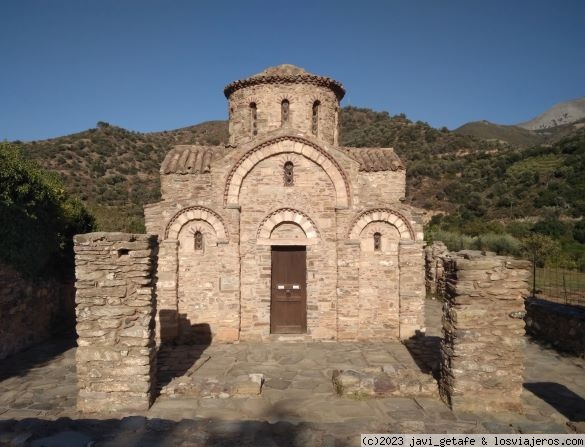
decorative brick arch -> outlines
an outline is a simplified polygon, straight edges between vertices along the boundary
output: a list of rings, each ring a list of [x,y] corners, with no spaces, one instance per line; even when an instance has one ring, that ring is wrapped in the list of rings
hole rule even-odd
[[[224,201],[226,205],[238,206],[240,190],[243,180],[256,164],[265,159],[276,154],[285,153],[295,153],[300,154],[311,160],[323,168],[333,183],[336,194],[336,205],[340,208],[347,208],[350,203],[350,188],[347,176],[337,161],[328,153],[316,144],[302,138],[286,136],[272,139],[252,149],[244,154],[233,167],[227,177],[224,193]]]
[[[174,215],[172,219],[169,222],[165,230],[165,239],[177,239],[181,228],[188,222],[195,220],[201,220],[207,222],[214,230],[219,243],[224,243],[228,241],[228,232],[222,218],[216,213],[210,209],[199,206],[192,206],[184,208]]]
[[[272,212],[265,217],[258,228],[257,235],[257,239],[269,239],[274,228],[280,224],[286,222],[291,222],[300,226],[308,239],[320,239],[320,234],[314,222],[303,212],[290,208],[282,208]]]
[[[397,211],[387,208],[377,208],[364,211],[357,215],[352,222],[349,228],[348,239],[358,239],[363,230],[370,222],[379,221],[386,222],[396,227],[399,232],[401,239],[415,240],[415,232],[407,218]]]

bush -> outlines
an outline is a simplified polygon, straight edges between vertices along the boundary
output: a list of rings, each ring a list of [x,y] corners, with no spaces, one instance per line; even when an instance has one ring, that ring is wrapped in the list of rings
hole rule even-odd
[[[474,238],[474,246],[479,250],[496,252],[499,255],[506,255],[519,256],[522,252],[522,242],[509,234],[501,234],[489,233],[480,235]]]
[[[430,230],[427,234],[427,239],[429,242],[434,241],[442,241],[447,247],[451,251],[457,251],[467,249],[474,249],[474,238],[469,236],[458,233],[441,230]]]
[[[79,201],[67,195],[61,182],[57,177],[42,170],[34,163],[24,159],[17,147],[2,142],[0,146],[0,259],[18,270],[27,276],[47,276],[71,274],[73,262],[72,239],[73,235],[93,230],[93,218]]]

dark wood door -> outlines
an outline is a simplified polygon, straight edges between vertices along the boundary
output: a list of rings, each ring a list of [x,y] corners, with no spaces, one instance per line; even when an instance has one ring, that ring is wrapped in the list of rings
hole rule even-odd
[[[272,246],[272,253],[271,331],[271,333],[279,334],[296,333],[305,333],[307,328],[306,291],[306,247],[282,247]]]

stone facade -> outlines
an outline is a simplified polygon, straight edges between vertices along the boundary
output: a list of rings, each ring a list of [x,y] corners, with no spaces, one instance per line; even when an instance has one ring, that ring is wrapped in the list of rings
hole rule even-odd
[[[167,155],[161,169],[162,201],[144,207],[147,231],[158,236],[160,243],[157,291],[157,336],[160,342],[179,340],[195,343],[211,338],[215,341],[264,340],[271,337],[272,247],[303,247],[306,255],[306,321],[306,333],[295,335],[309,340],[347,340],[381,338],[408,338],[423,327],[424,274],[423,237],[419,211],[401,203],[405,193],[405,167],[391,148],[346,148],[338,146],[338,124],[339,102],[345,93],[341,84],[329,78],[313,75],[293,66],[283,65],[228,85],[225,90],[229,109],[230,142],[226,147],[176,146]]]
[[[80,411],[89,412],[134,411],[148,409],[153,398],[156,365],[154,328],[155,300],[153,285],[153,274],[156,268],[156,238],[152,236],[117,233],[92,233],[75,236],[76,274],[76,304],[78,343],[76,358],[78,382],[78,393],[77,406]]]
[[[585,358],[585,309],[537,299],[531,299],[526,301],[526,315],[525,317],[527,334],[550,343],[560,351],[567,352]]]
[[[464,411],[521,411],[521,399],[524,364],[524,299],[528,294],[528,281],[530,274],[530,262],[471,251],[463,251],[446,255],[442,258],[446,288],[443,320],[442,361],[439,387],[441,396],[453,409]]]
[[[73,285],[61,283],[51,279],[32,281],[25,278],[12,268],[4,264],[0,264],[0,360],[47,339],[51,338],[55,332],[64,331],[74,326],[74,304],[73,300],[74,290]]]

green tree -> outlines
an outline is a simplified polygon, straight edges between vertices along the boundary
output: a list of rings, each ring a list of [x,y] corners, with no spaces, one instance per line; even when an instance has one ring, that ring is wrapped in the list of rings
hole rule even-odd
[[[61,182],[55,175],[47,173],[34,163],[24,159],[18,147],[5,143],[0,143],[0,260],[9,264],[27,276],[39,276],[72,273],[72,238],[74,234],[92,231],[94,224],[93,218],[79,201],[67,195]]]

